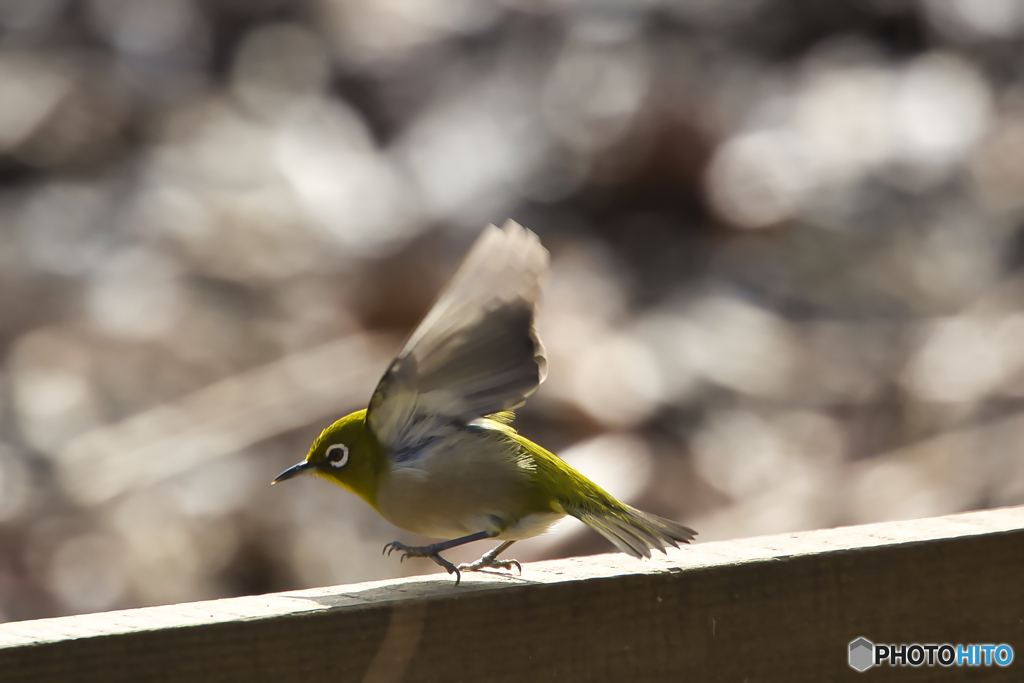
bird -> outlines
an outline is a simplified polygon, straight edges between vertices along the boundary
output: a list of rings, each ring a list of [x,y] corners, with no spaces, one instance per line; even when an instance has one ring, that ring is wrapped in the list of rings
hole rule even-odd
[[[515,410],[536,391],[547,375],[547,358],[535,326],[536,309],[549,268],[549,254],[533,232],[510,220],[501,228],[486,227],[420,324],[385,371],[366,408],[341,418],[322,431],[303,460],[276,476],[273,485],[306,473],[326,479],[357,495],[394,526],[441,541],[418,547],[395,541],[384,546],[384,553],[400,552],[402,558],[428,558],[454,576],[457,587],[464,571],[523,568],[516,559],[498,559],[514,542],[542,534],[567,515],[580,520],[621,551],[636,558],[650,558],[652,548],[662,551],[694,540],[695,530],[621,502],[550,451],[520,435],[512,425]],[[455,565],[439,554],[452,548],[487,538],[502,542],[474,562]]]

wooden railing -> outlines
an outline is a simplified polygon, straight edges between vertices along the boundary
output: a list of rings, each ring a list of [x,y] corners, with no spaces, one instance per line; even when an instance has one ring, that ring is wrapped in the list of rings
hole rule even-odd
[[[304,682],[491,681],[801,681],[1024,680],[1024,508],[1007,508],[942,517],[693,545],[643,563],[617,554],[524,565],[522,576],[467,574],[458,588],[448,576],[438,575],[0,625],[0,681]],[[860,636],[876,643],[1008,644],[1018,656],[1009,666],[875,666],[860,674],[848,666],[848,644]]]

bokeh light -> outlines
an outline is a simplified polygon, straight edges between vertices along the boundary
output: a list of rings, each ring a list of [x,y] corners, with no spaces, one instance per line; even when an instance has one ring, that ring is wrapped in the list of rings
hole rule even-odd
[[[823,3],[782,0],[705,0],[583,3],[515,0],[356,1],[6,0],[0,11],[0,619],[22,619],[384,578],[436,570],[431,563],[380,557],[384,542],[418,540],[392,527],[357,498],[313,479],[268,486],[333,419],[365,406],[378,378],[484,224],[513,218],[537,232],[552,254],[552,274],[537,324],[550,358],[548,382],[518,413],[518,427],[627,502],[695,527],[701,541],[1024,504],[1024,79],[1021,75],[1024,11],[1017,0]],[[601,538],[569,520],[551,534],[515,545],[520,561],[611,550]],[[451,553],[452,561],[473,561],[484,549],[479,544]]]

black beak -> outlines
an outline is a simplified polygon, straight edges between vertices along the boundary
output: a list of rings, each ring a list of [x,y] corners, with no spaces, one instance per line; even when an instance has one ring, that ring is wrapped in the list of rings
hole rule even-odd
[[[292,478],[310,470],[315,469],[315,465],[306,461],[302,461],[284,471],[271,482],[272,485]]]

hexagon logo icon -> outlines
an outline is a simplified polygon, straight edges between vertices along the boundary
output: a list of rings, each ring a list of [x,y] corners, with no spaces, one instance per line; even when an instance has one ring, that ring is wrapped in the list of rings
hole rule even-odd
[[[862,672],[873,666],[873,656],[874,646],[872,642],[862,637],[860,637],[849,644],[849,666],[859,672]]]

